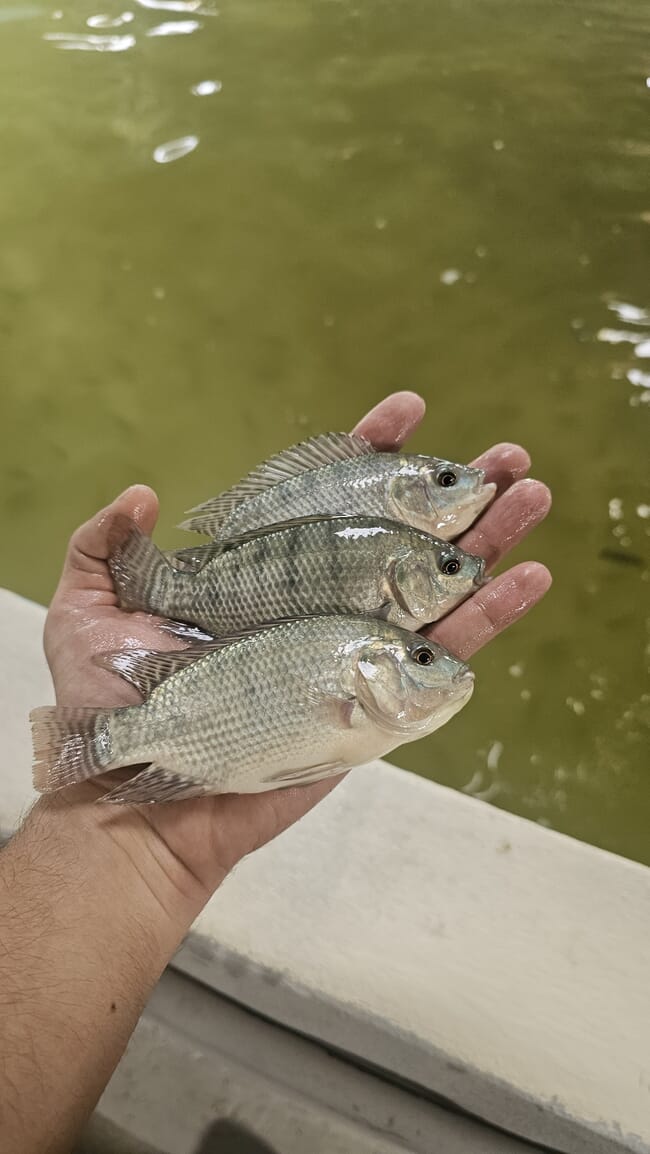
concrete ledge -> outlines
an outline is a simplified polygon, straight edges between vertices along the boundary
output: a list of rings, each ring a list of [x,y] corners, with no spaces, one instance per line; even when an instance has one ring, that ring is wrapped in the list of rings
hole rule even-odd
[[[572,1154],[650,1150],[650,871],[378,762],[354,773],[319,808],[281,838],[242,863],[204,911],[174,962],[179,969],[272,1018],[529,1140]],[[5,740],[0,795],[0,829],[11,830],[30,798],[27,709],[52,698],[39,649],[43,610],[6,593],[0,595],[0,629],[3,639],[0,679]]]
[[[175,1154],[430,1154],[528,1154],[535,1154],[530,1146],[447,1110],[343,1062],[317,1045],[263,1020],[169,970],[163,977],[102,1100],[83,1148],[85,1154],[140,1154],[139,1141],[147,1143],[146,1150]]]

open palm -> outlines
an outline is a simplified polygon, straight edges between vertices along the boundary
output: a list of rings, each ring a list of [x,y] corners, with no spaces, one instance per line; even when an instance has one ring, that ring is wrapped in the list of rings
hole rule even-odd
[[[148,614],[125,612],[118,607],[107,563],[109,530],[115,513],[130,515],[147,534],[154,530],[159,506],[153,490],[136,484],[78,530],[71,539],[61,580],[51,605],[45,627],[45,648],[59,704],[69,706],[118,706],[139,701],[137,690],[92,660],[99,654],[131,647],[167,650],[183,644],[161,628],[161,620]],[[332,779],[310,786],[252,795],[225,795],[198,800],[143,807],[112,807],[103,819],[120,837],[120,822],[137,841],[138,827],[148,835],[140,840],[151,849],[152,833],[157,844],[154,853],[168,853],[205,892],[211,892],[237,861],[287,828],[334,788],[339,779]],[[483,556],[489,570],[544,517],[550,506],[550,493],[542,483],[526,478],[530,462],[527,453],[517,445],[501,444],[487,450],[476,462],[497,485],[497,497],[485,514],[458,542],[465,550]],[[534,562],[517,565],[488,584],[427,632],[459,656],[465,659],[528,611],[544,594],[552,581],[544,566]],[[380,449],[398,449],[419,424],[424,413],[424,402],[413,393],[397,393],[380,403],[355,428]],[[64,795],[53,804],[88,804],[98,797],[96,784],[88,783]]]

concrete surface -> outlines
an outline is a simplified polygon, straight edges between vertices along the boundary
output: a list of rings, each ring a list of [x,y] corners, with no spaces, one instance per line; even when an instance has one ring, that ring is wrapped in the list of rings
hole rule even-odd
[[[210,902],[174,961],[174,966],[270,1018],[408,1082],[510,1132],[568,1154],[650,1150],[650,870],[579,843],[381,763],[354,772],[318,809],[270,846],[244,861]],[[0,682],[4,738],[0,800],[0,830],[11,831],[30,799],[28,708],[52,699],[39,644],[44,610],[8,593],[0,593]]]
[[[152,998],[123,1059],[99,1105],[98,1115],[84,1140],[82,1154],[128,1154],[117,1126],[127,1133],[138,1154],[152,1150],[169,1154],[434,1154],[532,1154],[530,1146],[435,1105],[352,1066],[318,1046],[252,1014],[182,976],[168,970]]]

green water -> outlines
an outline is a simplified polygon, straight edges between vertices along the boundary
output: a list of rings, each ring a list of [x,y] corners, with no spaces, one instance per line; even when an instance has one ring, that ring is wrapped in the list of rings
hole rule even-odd
[[[398,763],[614,851],[649,861],[648,684],[644,679],[649,568],[648,405],[650,387],[650,251],[649,8],[638,0],[356,0],[222,0],[217,14],[211,4],[76,0],[59,13],[37,5],[0,5],[0,389],[1,583],[42,601],[51,596],[69,531],[132,481],[149,482],[161,496],[160,544],[185,541],[172,527],[184,509],[227,485],[259,459],[308,433],[349,426],[388,390],[415,387],[428,399],[428,416],[412,447],[467,460],[495,439],[522,440],[555,496],[553,516],[516,557],[536,556],[553,568],[555,588],[539,610],[475,659],[477,691],[470,707],[441,733],[394,756]],[[187,154],[169,161],[169,142],[188,137]],[[204,81],[220,82],[220,90],[198,96],[191,88]],[[183,33],[147,35],[177,21]],[[123,19],[115,28],[100,27],[102,16]]]

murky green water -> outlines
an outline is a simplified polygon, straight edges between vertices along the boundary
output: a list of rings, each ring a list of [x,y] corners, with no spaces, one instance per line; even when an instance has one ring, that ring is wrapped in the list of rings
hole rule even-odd
[[[554,487],[553,517],[517,557],[538,556],[554,569],[555,589],[538,612],[475,660],[479,686],[472,705],[442,733],[395,756],[399,763],[602,846],[649,861],[648,684],[644,679],[649,567],[648,408],[650,378],[650,82],[647,50],[650,10],[638,0],[426,0],[223,0],[218,11],[198,0],[76,0],[59,13],[36,4],[0,4],[0,295],[2,583],[41,600],[51,596],[69,530],[132,481],[150,482],[162,496],[161,544],[183,540],[171,527],[186,507],[224,487],[262,457],[309,432],[348,426],[389,389],[413,386],[427,397],[430,413],[413,446],[467,460],[495,439],[522,440],[532,451],[535,472]]]

